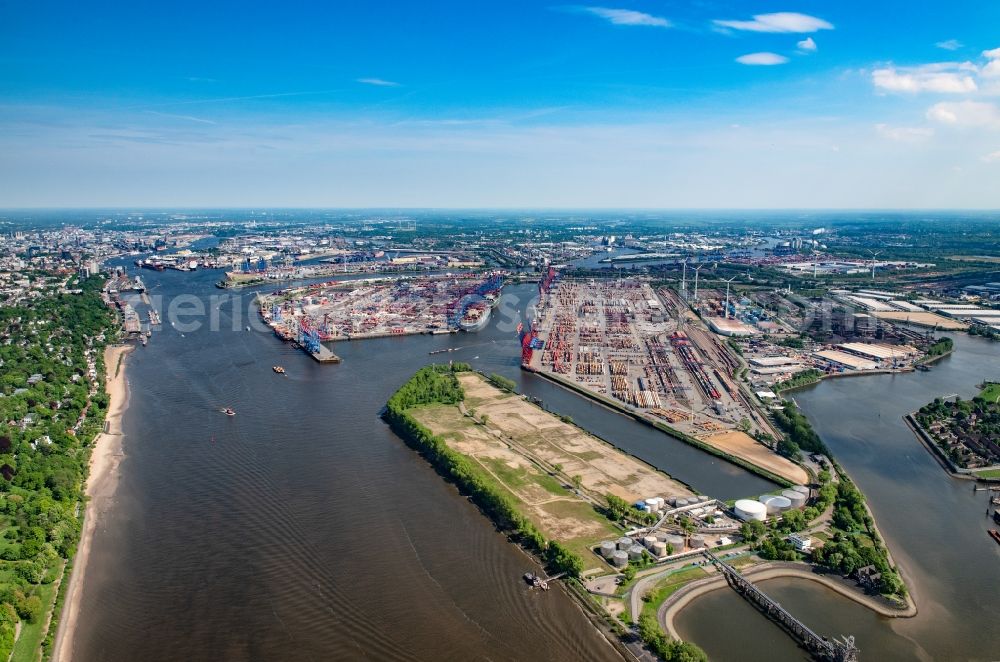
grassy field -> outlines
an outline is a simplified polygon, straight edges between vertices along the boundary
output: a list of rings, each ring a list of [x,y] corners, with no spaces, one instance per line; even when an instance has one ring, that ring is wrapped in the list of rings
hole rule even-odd
[[[642,615],[649,615],[655,619],[658,608],[667,598],[686,584],[706,576],[705,571],[699,567],[694,567],[671,574],[660,580],[647,594],[643,600]]]
[[[989,402],[995,403],[1000,402],[1000,383],[988,383],[984,389],[980,392],[979,396]]]
[[[21,633],[14,646],[11,657],[11,662],[34,662],[40,658],[39,652],[45,632],[43,628],[55,596],[55,587],[52,583],[40,585],[39,590],[39,596],[43,605],[43,609],[36,622],[32,623],[22,621]]]
[[[976,476],[984,478],[1000,478],[1000,469],[988,469],[986,470],[978,471],[974,472]]]

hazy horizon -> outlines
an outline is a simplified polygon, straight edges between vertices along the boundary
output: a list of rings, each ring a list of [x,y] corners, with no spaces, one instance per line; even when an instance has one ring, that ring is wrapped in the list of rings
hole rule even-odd
[[[874,3],[798,0],[781,5],[733,0],[686,5],[640,0],[622,5],[540,5],[529,1],[413,4],[378,1],[356,5],[298,5],[293,12],[252,3],[219,2],[210,7],[184,0],[162,6],[13,3],[0,9],[0,205],[10,208],[177,207],[596,209],[1000,209],[1000,36],[1000,4],[961,0],[934,12],[917,11],[901,0]]]

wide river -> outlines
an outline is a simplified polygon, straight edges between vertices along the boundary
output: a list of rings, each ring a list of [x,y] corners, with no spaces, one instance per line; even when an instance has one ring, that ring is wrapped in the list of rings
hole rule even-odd
[[[523,390],[591,431],[672,474],[701,492],[725,499],[764,493],[772,484],[522,371],[514,328],[532,300],[534,285],[509,287],[488,328],[475,335],[419,336],[332,344],[344,363],[323,366],[262,330],[248,314],[252,293],[216,290],[219,272],[141,272],[162,312],[180,295],[198,299],[208,313],[197,330],[167,324],[129,358],[130,397],[117,496],[99,512],[74,643],[75,660],[271,659],[604,660],[618,657],[565,594],[530,592],[519,577],[534,564],[494,529],[476,509],[392,433],[378,417],[385,400],[417,367],[450,358],[515,379]],[[792,585],[779,597],[789,606],[807,605],[822,632],[852,632],[869,654],[880,648],[909,658],[922,649],[937,659],[985,657],[996,646],[998,549],[984,534],[983,501],[966,483],[952,484],[915,440],[900,432],[899,414],[942,392],[968,395],[996,362],[995,347],[959,338],[959,352],[928,374],[834,381],[796,396],[832,449],[870,497],[877,519],[918,592],[919,618],[890,625],[830,596]],[[719,659],[797,659],[800,654],[780,631],[769,649],[756,646],[769,623],[724,592],[716,592],[684,611],[682,628]],[[275,363],[288,369],[285,378],[271,372]],[[428,351],[456,347],[453,353],[429,356]],[[229,405],[238,412],[232,419],[219,412]]]
[[[519,370],[520,355],[514,327],[536,289],[530,285],[509,287],[488,328],[477,334],[406,337],[332,344],[344,363],[323,366],[264,331],[246,329],[252,292],[230,293],[213,288],[220,271],[141,273],[166,323],[128,359],[130,404],[124,419],[123,459],[115,499],[100,508],[73,646],[76,660],[244,659],[601,660],[618,657],[562,591],[531,592],[520,578],[533,564],[380,420],[379,413],[390,394],[423,364],[454,358],[517,380],[520,388],[599,434],[662,467],[705,493],[726,498],[767,491],[770,483]],[[197,330],[169,324],[167,308],[180,295],[203,303],[206,314]],[[429,350],[460,346],[457,352],[431,357]],[[288,369],[285,378],[271,372],[276,363]],[[230,405],[238,412],[232,419],[219,411]]]
[[[878,524],[916,599],[919,613],[912,619],[886,619],[811,582],[784,579],[762,582],[762,588],[819,633],[827,635],[854,634],[863,660],[1000,660],[1000,548],[986,533],[993,524],[986,516],[987,492],[973,492],[972,483],[949,477],[903,423],[902,416],[939,396],[956,393],[970,399],[983,379],[1000,379],[1000,344],[955,333],[955,352],[934,365],[930,372],[833,379],[793,394],[830,449],[867,496]],[[788,638],[727,588],[703,596],[679,614],[678,632],[702,645],[713,660],[752,660],[806,659]]]

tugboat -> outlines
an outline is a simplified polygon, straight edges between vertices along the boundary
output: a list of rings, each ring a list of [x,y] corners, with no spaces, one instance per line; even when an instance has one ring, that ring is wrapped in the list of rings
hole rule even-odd
[[[235,410],[231,407],[227,407],[221,411],[226,414],[226,415],[231,417],[236,415],[236,414]]]
[[[285,374],[286,372],[284,368],[281,366],[277,365],[272,367],[272,369],[275,373],[280,374]]]

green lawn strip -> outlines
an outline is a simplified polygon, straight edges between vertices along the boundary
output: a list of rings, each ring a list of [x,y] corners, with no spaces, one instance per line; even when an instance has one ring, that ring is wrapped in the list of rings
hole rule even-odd
[[[658,581],[651,590],[647,593],[642,602],[642,615],[648,615],[655,619],[660,605],[675,592],[688,583],[706,576],[705,572],[700,566],[677,571]]]

